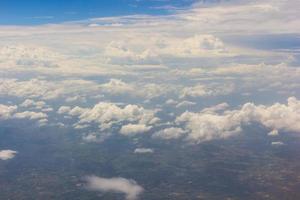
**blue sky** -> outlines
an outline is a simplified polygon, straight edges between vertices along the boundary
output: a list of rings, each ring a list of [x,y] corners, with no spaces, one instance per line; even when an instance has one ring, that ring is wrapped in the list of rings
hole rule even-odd
[[[51,23],[58,23],[60,22],[84,19],[96,17],[112,16],[132,14],[150,14],[154,15],[161,14],[167,14],[169,9],[168,8],[176,7],[181,8],[189,5],[195,0],[121,0],[69,0],[67,1],[57,0],[0,0],[0,24],[10,25],[12,24],[25,25]]]

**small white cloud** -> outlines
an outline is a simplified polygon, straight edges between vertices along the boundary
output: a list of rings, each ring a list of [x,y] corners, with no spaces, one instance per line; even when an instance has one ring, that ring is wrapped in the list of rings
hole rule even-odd
[[[64,114],[70,112],[71,108],[68,106],[62,106],[58,109],[57,113],[60,114]]]
[[[173,105],[177,104],[177,101],[176,101],[172,99],[168,99],[165,103],[168,105]]]
[[[89,134],[84,136],[83,137],[82,139],[87,142],[97,142],[98,138],[97,140],[97,135],[94,133]]]
[[[187,132],[180,128],[170,127],[172,128],[167,128],[159,131],[153,134],[152,137],[154,138],[167,139],[165,140],[172,139],[177,139],[185,135],[186,133]]]
[[[111,80],[107,83],[101,85],[101,88],[103,92],[108,93],[114,95],[120,94],[124,94],[133,93],[135,90],[134,86],[130,84],[126,83],[121,80],[115,79],[109,79]]]
[[[15,154],[19,153],[17,151],[9,150],[1,150],[0,153],[0,160],[6,160],[11,159],[15,157]]]
[[[86,182],[86,188],[93,191],[106,192],[122,193],[126,195],[125,196],[126,200],[134,200],[138,199],[138,196],[145,190],[133,180],[129,180],[124,178],[119,177],[117,178],[105,178],[94,176],[89,176],[85,178]]]
[[[147,126],[144,124],[130,124],[122,126],[121,130],[120,128],[120,133],[123,135],[130,136],[135,135],[139,133],[143,133],[148,131],[152,128],[151,126]]]
[[[153,149],[147,148],[136,148],[134,151],[134,153],[139,154],[143,154],[152,153],[155,151]]]
[[[226,103],[220,103],[222,104],[217,104],[217,105],[207,108],[204,109],[200,112],[205,112],[207,113],[212,112],[212,113],[214,112],[223,111],[229,107],[230,106]]]
[[[19,105],[22,107],[27,107],[25,108],[31,107],[35,107],[37,109],[42,109],[46,107],[46,103],[43,101],[35,101],[30,99],[26,99],[22,104]]]

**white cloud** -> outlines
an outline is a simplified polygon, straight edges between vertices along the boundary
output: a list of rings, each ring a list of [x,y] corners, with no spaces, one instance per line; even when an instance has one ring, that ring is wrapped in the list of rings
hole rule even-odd
[[[198,30],[207,31],[212,31],[212,26],[215,32],[223,31],[229,33],[235,33],[238,31],[242,33],[254,34],[263,33],[299,33],[299,23],[297,20],[298,15],[299,1],[295,0],[290,1],[284,0],[276,0],[250,1],[252,0],[239,3],[234,2],[221,4],[216,4],[216,6],[201,6],[201,4],[196,4],[193,9],[183,11],[180,16],[189,26],[198,24]],[[261,24],[257,24],[257,21],[261,21]],[[284,20],[288,18],[290,19],[288,21]]]
[[[136,148],[134,151],[134,153],[139,154],[143,154],[152,153],[155,151],[153,149],[147,148]]]
[[[11,159],[15,157],[15,154],[19,153],[17,151],[9,150],[1,150],[0,153],[0,160],[6,160]]]
[[[51,108],[42,102],[58,104],[63,100],[73,107],[63,106],[57,110],[58,114],[70,114],[64,118],[78,117],[78,121],[72,126],[80,131],[95,124],[99,126],[102,131],[111,128],[115,125],[122,126],[121,130],[131,129],[134,133],[136,129],[144,130],[154,126],[159,119],[155,116],[155,108],[164,108],[160,103],[164,102],[175,107],[168,114],[180,112],[176,109],[195,104],[195,108],[203,104],[195,98],[204,97],[206,101],[218,102],[225,99],[236,104],[243,102],[242,108],[230,111],[226,103],[203,109],[200,113],[188,112],[177,117],[177,122],[182,124],[186,130],[165,129],[153,135],[164,139],[186,137],[190,140],[199,142],[216,138],[225,138],[238,133],[244,123],[259,122],[271,130],[286,131],[299,131],[297,108],[293,105],[294,99],[290,99],[288,105],[278,104],[271,106],[257,106],[251,103],[243,104],[248,101],[263,102],[278,102],[276,94],[281,94],[285,97],[300,94],[300,72],[297,49],[289,46],[293,42],[282,45],[281,37],[292,41],[300,33],[299,12],[299,0],[267,0],[257,1],[251,0],[241,2],[220,2],[213,4],[195,4],[189,8],[175,11],[169,15],[159,16],[144,16],[139,15],[92,19],[76,22],[37,26],[1,26],[0,57],[0,73],[5,79],[0,79],[0,97],[5,100],[15,98],[17,102],[24,101],[18,108],[41,108],[42,113],[26,111],[17,113],[18,106],[0,105],[0,119],[26,118],[39,120],[40,125],[47,123],[47,116],[44,112],[50,112]],[[255,43],[248,46],[242,42],[263,37],[273,38],[272,36],[279,37],[279,41],[271,40],[272,46],[265,39],[262,45],[265,49],[258,48]],[[285,49],[267,49],[276,44]],[[125,104],[106,103],[102,101],[118,101]],[[84,108],[101,100],[100,103],[91,108]],[[240,94],[252,94],[241,98]],[[93,139],[93,134],[85,139]]]
[[[153,138],[166,139],[166,140],[171,139],[177,139],[183,137],[187,132],[180,128],[170,127],[172,128],[167,128],[159,131],[153,134],[152,136]]]
[[[41,112],[37,112],[25,111],[26,112],[15,113],[13,117],[16,118],[22,119],[23,118],[27,118],[32,120],[39,119],[43,119],[48,117],[47,114]]]
[[[21,81],[14,79],[3,79],[0,83],[0,96],[11,96],[15,97],[36,98],[41,98],[46,100],[53,99],[59,99],[65,97],[70,97],[75,94],[84,96],[93,94],[100,91],[98,84],[92,81],[88,81],[80,79],[75,80],[55,81],[51,81],[40,79],[32,79],[25,81]],[[30,102],[25,102],[24,106]]]
[[[230,136],[234,135],[240,132],[242,124],[249,124],[253,122],[257,122],[260,123],[266,127],[272,129],[287,131],[291,131],[300,132],[300,127],[299,123],[297,123],[300,119],[300,102],[294,97],[290,97],[287,104],[283,104],[277,103],[270,106],[259,105],[257,106],[252,103],[247,103],[242,106],[240,110],[228,110],[223,112],[222,114],[201,112],[200,113],[184,112],[181,116],[177,117],[176,122],[185,124],[186,129],[190,131],[188,134],[186,139],[192,142],[196,142],[197,143],[214,139],[226,138]]]
[[[68,113],[71,111],[71,108],[68,106],[62,106],[58,109],[57,113],[59,114],[63,114]]]
[[[0,105],[0,120],[5,120],[11,118],[13,113],[17,110],[17,106],[9,106],[1,104]]]
[[[25,107],[26,108],[31,107],[35,107],[37,109],[42,109],[47,107],[46,103],[43,101],[35,101],[30,99],[26,99],[23,103],[20,104],[21,107]]]
[[[233,92],[234,90],[234,85],[232,84],[214,85],[208,86],[199,84],[191,87],[184,87],[181,93],[181,98],[190,97],[203,97],[212,96],[227,95]]]
[[[120,80],[116,79],[111,79],[108,83],[102,84],[101,87],[102,91],[113,95],[122,94],[129,94],[134,92],[135,90],[134,86],[126,83]]]
[[[204,109],[200,112],[211,113],[217,112],[219,111],[223,111],[229,107],[230,106],[226,103],[220,103],[222,104],[218,104],[214,106],[207,108]]]
[[[97,142],[98,140],[97,135],[94,133],[90,133],[90,134],[83,136],[83,140],[87,142]]]
[[[102,192],[107,192],[120,193],[125,194],[125,198],[128,200],[134,200],[138,199],[139,195],[145,190],[134,181],[119,177],[117,178],[105,178],[94,176],[89,176],[87,177],[86,178],[86,188],[90,190]]]
[[[139,129],[139,131],[147,129],[146,125],[150,125],[156,123],[159,119],[155,116],[155,112],[136,105],[131,105],[131,104],[124,106],[126,107],[121,107],[117,105],[112,103],[101,102],[97,104],[92,108],[84,108],[76,107],[72,109],[68,114],[79,117],[79,121],[78,124],[93,123],[91,122],[98,123],[101,130],[104,130],[111,127],[113,124],[117,124],[123,122],[138,122],[139,125],[135,126],[134,125],[130,127],[125,127],[123,133],[128,133],[129,128],[133,128],[130,130],[135,131],[132,129]],[[144,125],[146,127],[141,127]]]
[[[183,101],[179,103],[176,105],[176,108],[185,107],[187,107],[192,106],[197,104],[195,102],[187,101]]]
[[[128,136],[132,136],[137,134],[142,133],[149,131],[152,127],[151,126],[147,126],[144,124],[126,124],[128,125],[123,125],[120,130],[120,134]]]
[[[23,119],[38,120],[38,123],[41,125],[45,125],[48,120],[47,121],[48,115],[42,112],[33,112],[31,111],[17,112],[18,107],[16,106],[9,106],[1,104],[0,105],[0,120],[17,119]]]
[[[178,102],[173,99],[168,99],[165,103],[168,105],[174,105],[178,103]]]
[[[101,91],[107,94],[114,95],[128,95],[136,98],[141,97],[139,98],[150,99],[163,95],[164,95],[172,91],[172,88],[162,84],[148,83],[147,84],[143,83],[127,83],[121,80],[115,79],[109,79],[111,80],[107,83],[101,84]]]

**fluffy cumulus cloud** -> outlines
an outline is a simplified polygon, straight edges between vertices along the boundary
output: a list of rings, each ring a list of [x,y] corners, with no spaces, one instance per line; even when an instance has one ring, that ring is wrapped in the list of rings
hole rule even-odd
[[[144,124],[129,124],[122,126],[120,130],[120,133],[123,135],[129,136],[134,135],[141,133],[143,133],[149,131],[151,128],[151,126],[147,126]]]
[[[126,125],[121,128],[121,133],[125,135],[134,134],[141,132],[144,132],[150,130],[151,126],[145,126],[150,125],[155,123],[160,120],[155,116],[155,112],[151,110],[145,109],[140,106],[130,104],[123,107],[117,105],[112,103],[101,102],[97,104],[92,108],[87,108],[75,107],[71,109],[68,113],[73,116],[77,116],[79,119],[78,124],[82,124],[95,123],[99,124],[99,128],[102,130],[113,127],[111,126],[115,124],[130,122]],[[59,109],[60,111],[64,110],[65,112],[65,107]],[[134,122],[139,124],[129,124]]]
[[[30,99],[26,99],[22,104],[19,105],[22,107],[26,107],[24,108],[32,107],[38,109],[42,109],[46,107],[47,107],[45,102],[43,101],[35,101]]]
[[[63,114],[68,113],[71,111],[71,108],[68,106],[62,106],[58,109],[57,113],[59,114]]]
[[[218,113],[202,112],[198,113],[188,112],[183,113],[181,116],[177,117],[176,122],[180,124],[183,123],[189,132],[185,139],[197,143],[214,139],[226,138],[233,135],[240,133],[243,125],[247,125],[255,122],[260,123],[271,130],[275,129],[278,130],[300,132],[300,127],[298,122],[300,118],[300,101],[294,97],[290,97],[287,104],[282,104],[278,103],[268,106],[260,105],[256,105],[252,103],[247,103],[242,106],[241,109],[235,110],[227,110],[222,113]]]
[[[223,111],[229,107],[230,106],[226,103],[219,103],[221,104],[214,105],[214,106],[203,109],[201,112],[205,112],[206,113],[210,112],[215,113],[213,112]]]
[[[157,132],[152,135],[153,138],[166,139],[177,139],[183,137],[186,133],[186,131],[180,128],[170,127],[172,128],[166,128],[161,130]]]
[[[0,105],[0,121],[1,119],[3,120],[11,118],[13,113],[17,110],[17,106],[9,106],[1,104]]]
[[[126,83],[121,80],[115,79],[111,79],[109,82],[101,85],[102,91],[107,93],[115,95],[120,94],[124,94],[133,93],[135,90],[134,86]]]
[[[47,114],[40,112],[36,112],[26,111],[24,112],[17,113],[13,116],[16,118],[20,118],[20,119],[24,118],[33,119],[40,119],[47,118]]]
[[[48,115],[42,112],[36,112],[30,111],[18,112],[18,106],[11,106],[0,104],[0,120],[17,119],[24,119],[35,120],[39,120],[39,122],[43,124],[47,122]]]
[[[0,153],[0,160],[8,160],[14,158],[17,153],[18,153],[17,151],[9,150],[1,150]]]
[[[139,196],[144,190],[144,189],[133,180],[129,180],[124,178],[119,177],[117,178],[105,178],[94,176],[89,176],[85,178],[86,182],[86,188],[89,190],[102,192],[106,192],[121,193],[125,195],[126,200],[137,200]]]

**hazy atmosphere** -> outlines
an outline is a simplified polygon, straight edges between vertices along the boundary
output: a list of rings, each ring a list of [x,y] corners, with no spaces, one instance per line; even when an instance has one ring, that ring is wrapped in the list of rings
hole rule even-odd
[[[115,0],[111,1],[81,0],[60,1],[16,0],[1,0],[0,8],[0,200],[56,199],[61,200],[192,200],[196,199],[215,200],[295,200],[300,199],[300,43],[300,0]]]

